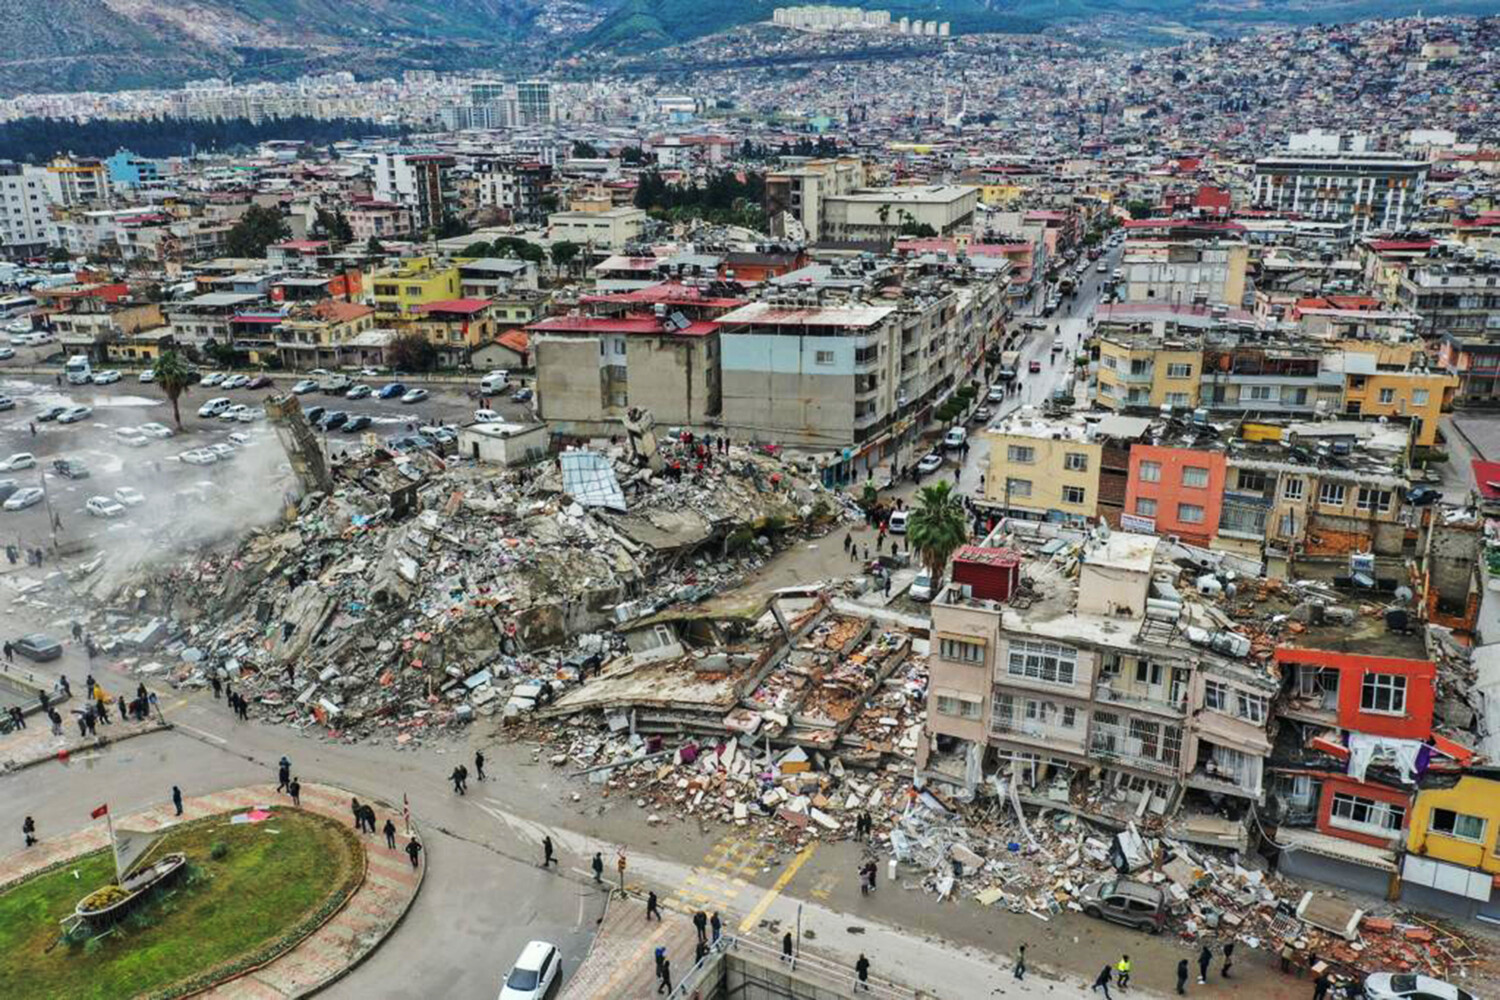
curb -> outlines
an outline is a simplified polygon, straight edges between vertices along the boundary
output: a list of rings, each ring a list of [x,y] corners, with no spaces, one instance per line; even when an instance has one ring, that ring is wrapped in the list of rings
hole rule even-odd
[[[159,722],[151,727],[127,733],[117,737],[106,735],[96,737],[93,742],[83,744],[75,748],[66,748],[70,758],[77,753],[93,750],[102,750],[115,743],[121,743],[140,736],[174,729],[174,724],[167,722]],[[29,758],[20,762],[6,761],[0,764],[0,776],[16,773],[42,764],[58,761],[58,751],[53,751],[45,755]]]

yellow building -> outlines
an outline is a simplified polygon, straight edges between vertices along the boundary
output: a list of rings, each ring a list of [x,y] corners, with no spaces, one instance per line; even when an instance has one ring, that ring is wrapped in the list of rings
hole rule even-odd
[[[1456,779],[1425,778],[1410,808],[1406,850],[1402,868],[1402,900],[1469,916],[1481,915],[1492,918],[1500,914],[1500,894],[1494,891],[1500,883],[1500,768],[1473,768]]]
[[[1196,337],[1148,330],[1102,328],[1097,337],[1099,348],[1098,384],[1096,402],[1103,407],[1117,411],[1148,408],[1157,410],[1165,404],[1180,410],[1190,410],[1198,405],[1202,360],[1200,343]]]
[[[1343,411],[1345,415],[1366,418],[1386,417],[1411,423],[1413,428],[1412,440],[1415,445],[1429,447],[1436,444],[1439,419],[1444,410],[1450,409],[1458,383],[1458,377],[1452,373],[1427,371],[1383,371],[1353,372],[1346,369],[1344,378]]]
[[[980,188],[979,199],[981,203],[989,207],[1000,208],[1008,207],[1021,199],[1027,190],[1025,186],[1012,184],[981,184]]]
[[[1102,447],[1082,417],[1044,418],[1018,412],[984,434],[990,450],[990,461],[985,483],[985,500],[1009,515],[1035,519],[1080,521],[1097,516]]]
[[[456,265],[438,261],[430,257],[418,257],[403,261],[397,267],[376,273],[371,280],[373,300],[379,322],[387,322],[412,316],[423,306],[430,303],[455,299],[460,295],[460,272]]]

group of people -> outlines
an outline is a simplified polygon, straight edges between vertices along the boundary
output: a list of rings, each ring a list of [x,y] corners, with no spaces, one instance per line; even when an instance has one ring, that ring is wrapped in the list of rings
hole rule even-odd
[[[6,545],[5,550],[6,557],[10,565],[15,566],[24,554],[27,566],[43,566],[45,559],[45,550],[40,547],[28,547],[23,549],[13,543]]]
[[[1133,967],[1129,954],[1123,954],[1118,961],[1103,968],[1096,977],[1092,985],[1092,992],[1102,992],[1107,1000],[1110,996],[1110,984],[1121,990],[1128,989]],[[1205,943],[1201,948],[1197,957],[1198,985],[1206,985],[1216,953],[1213,945]],[[1230,978],[1235,948],[1233,939],[1225,941],[1217,951],[1222,957],[1221,978]],[[1191,975],[1189,959],[1184,957],[1178,963],[1176,970],[1176,994],[1186,995],[1186,987]],[[1022,978],[1025,970],[1025,947],[1023,943],[1016,959],[1016,978]]]

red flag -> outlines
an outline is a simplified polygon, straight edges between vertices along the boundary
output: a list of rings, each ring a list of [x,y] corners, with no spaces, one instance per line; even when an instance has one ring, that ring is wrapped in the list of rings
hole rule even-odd
[[[98,807],[91,812],[91,818],[96,819],[105,816],[108,812],[108,808],[107,803]]]

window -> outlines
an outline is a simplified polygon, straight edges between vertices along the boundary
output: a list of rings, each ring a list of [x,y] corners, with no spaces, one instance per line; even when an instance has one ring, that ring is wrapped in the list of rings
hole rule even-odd
[[[1159,462],[1149,461],[1142,461],[1139,466],[1139,481],[1156,483],[1160,481],[1161,466]]]
[[[960,703],[956,692],[950,693],[939,691],[936,696],[936,704],[938,713],[943,715],[956,716],[960,715]]]
[[[1120,654],[1111,652],[1101,654],[1100,661],[1101,676],[1105,678],[1111,678],[1119,675],[1122,661]]]
[[[1167,377],[1171,379],[1181,379],[1190,378],[1192,373],[1192,366],[1187,363],[1172,363],[1167,365]]]
[[[1149,498],[1138,498],[1136,502],[1136,508],[1135,513],[1141,516],[1150,517],[1155,517],[1157,510],[1157,501]]]
[[[1030,464],[1034,462],[1034,449],[1029,446],[1009,445],[1007,449],[1007,461],[1020,464]]]
[[[1203,506],[1188,504],[1179,504],[1177,510],[1178,521],[1187,524],[1198,524],[1204,522],[1205,512]]]
[[[1428,405],[1429,397],[1429,391],[1425,389],[1414,389],[1411,394],[1411,400],[1413,408],[1424,407]]]
[[[1016,641],[1009,645],[1008,673],[1012,676],[1036,680],[1051,684],[1070,685],[1074,683],[1077,660],[1077,650],[1052,643]]]
[[[1062,492],[1062,499],[1064,503],[1076,505],[1081,505],[1085,503],[1086,492],[1083,487],[1075,486],[1064,486]]]
[[[1404,810],[1402,806],[1365,798],[1346,793],[1334,793],[1331,813],[1331,823],[1335,826],[1347,828],[1364,828],[1380,834],[1394,833],[1401,831],[1404,821]]]
[[[1207,468],[1187,466],[1182,471],[1181,484],[1185,487],[1203,488],[1208,486],[1209,476]]]
[[[1259,493],[1263,493],[1267,482],[1265,474],[1257,470],[1239,469],[1237,473],[1237,484],[1240,491]]]
[[[1229,691],[1228,686],[1220,682],[1209,680],[1205,682],[1205,693],[1204,704],[1206,708],[1222,712],[1227,710]]]
[[[1283,481],[1283,498],[1292,501],[1299,501],[1303,499],[1304,493],[1304,481],[1299,478],[1291,477]]]
[[[984,645],[951,638],[943,637],[940,641],[940,654],[943,659],[958,662],[976,664],[982,663],[984,659]]]
[[[1358,492],[1356,505],[1358,509],[1368,511],[1390,511],[1392,502],[1392,492],[1361,487]]]
[[[1189,405],[1190,401],[1190,397],[1189,393],[1175,392],[1165,394],[1164,401],[1167,405],[1175,407],[1185,407]]]
[[[1264,723],[1266,716],[1266,699],[1241,691],[1237,691],[1237,709],[1236,713],[1239,717],[1256,724]]]
[[[1087,471],[1088,465],[1088,455],[1085,453],[1074,453],[1070,452],[1065,454],[1065,461],[1064,466],[1067,471]]]
[[[1136,682],[1156,686],[1161,685],[1162,675],[1162,668],[1160,664],[1143,659],[1138,659],[1136,666]]]
[[[1361,690],[1361,707],[1363,711],[1385,714],[1401,715],[1405,713],[1406,680],[1404,676],[1392,674],[1366,673],[1363,678]]]
[[[1262,401],[1273,402],[1277,400],[1279,396],[1279,386],[1254,385],[1249,387],[1247,398],[1252,401]]]
[[[1064,706],[1061,715],[1061,727],[1069,729],[1075,728],[1076,723],[1076,708],[1073,706]]]
[[[1006,483],[1006,488],[1010,497],[1015,498],[1029,498],[1032,493],[1032,482],[1028,480],[1012,478],[1007,478]]]
[[[1379,390],[1378,401],[1382,404],[1392,404],[1395,400],[1395,392],[1394,388],[1383,388]]]
[[[1320,485],[1319,494],[1319,503],[1323,505],[1342,507],[1345,501],[1345,488],[1343,484],[1325,482]]]
[[[1435,808],[1430,813],[1429,830],[1434,833],[1438,833],[1457,838],[1482,843],[1484,839],[1486,823],[1484,818],[1460,813],[1450,810]]]
[[[832,365],[834,362],[834,352],[820,350],[815,352],[815,362],[819,365]]]

